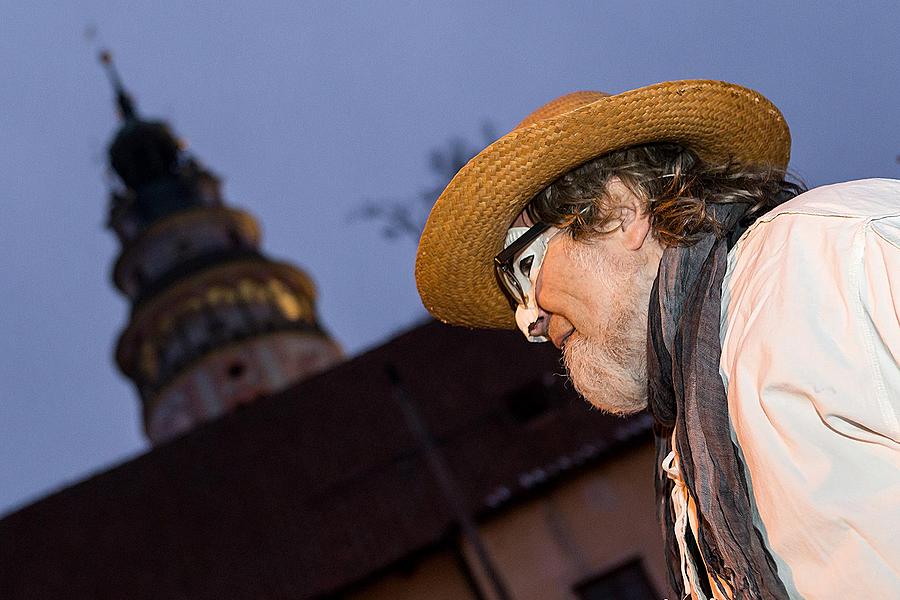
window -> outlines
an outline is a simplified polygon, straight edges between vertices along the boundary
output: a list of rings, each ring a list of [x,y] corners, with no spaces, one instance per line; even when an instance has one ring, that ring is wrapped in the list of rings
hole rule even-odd
[[[245,374],[246,370],[246,366],[241,362],[234,362],[228,367],[227,372],[229,378],[233,380],[239,379]]]
[[[658,600],[659,596],[655,591],[644,570],[640,559],[635,559],[586,581],[576,586],[574,591],[579,599],[584,600]]]
[[[147,282],[147,277],[142,267],[136,266],[133,272],[133,281],[136,291],[140,292]]]
[[[227,235],[230,245],[235,248],[239,248],[245,245],[243,240],[238,231],[232,228],[228,228]]]

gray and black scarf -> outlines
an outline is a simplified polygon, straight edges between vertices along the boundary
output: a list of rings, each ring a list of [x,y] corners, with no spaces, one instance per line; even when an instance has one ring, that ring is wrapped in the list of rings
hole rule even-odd
[[[694,562],[730,585],[736,599],[784,599],[788,597],[760,533],[753,525],[750,500],[742,463],[731,438],[726,393],[719,373],[721,288],[726,269],[728,251],[749,224],[742,221],[747,206],[728,204],[711,207],[729,235],[720,239],[711,233],[693,246],[666,248],[651,294],[648,335],[649,405],[655,421],[658,507],[666,547],[670,583],[682,598],[685,592],[680,572],[680,553],[675,534],[670,500],[672,483],[660,465],[670,451],[673,429],[683,480],[696,504],[698,512],[698,539],[688,539],[688,547],[695,555]]]

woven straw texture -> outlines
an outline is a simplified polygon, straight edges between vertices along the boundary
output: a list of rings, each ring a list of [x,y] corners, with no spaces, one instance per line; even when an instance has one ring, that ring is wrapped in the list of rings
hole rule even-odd
[[[597,92],[576,92],[554,100],[528,116],[518,127],[486,148],[459,171],[438,199],[429,216],[419,244],[415,272],[418,289],[425,307],[440,321],[472,327],[515,328],[514,315],[495,281],[492,259],[501,249],[508,226],[534,195],[568,171],[602,154],[637,144],[668,141],[688,146],[706,160],[735,160],[743,163],[786,167],[790,156],[790,133],[782,115],[772,103],[753,90],[725,82],[694,80],[661,83],[614,95]]]

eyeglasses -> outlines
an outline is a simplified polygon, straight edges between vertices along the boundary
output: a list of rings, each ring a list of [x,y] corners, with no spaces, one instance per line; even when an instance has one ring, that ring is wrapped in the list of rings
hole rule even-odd
[[[529,305],[528,298],[534,280],[543,260],[547,242],[561,230],[546,223],[538,223],[528,229],[494,257],[494,270],[500,288],[514,310],[519,306]]]

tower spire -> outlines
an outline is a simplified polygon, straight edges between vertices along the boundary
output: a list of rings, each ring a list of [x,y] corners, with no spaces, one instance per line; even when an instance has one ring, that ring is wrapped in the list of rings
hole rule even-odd
[[[189,161],[190,165],[183,164],[182,145],[165,122],[140,117],[130,94],[126,91],[108,50],[100,51],[100,62],[104,67],[114,90],[120,115],[123,121],[109,148],[110,165],[126,188],[125,194],[114,199],[114,207],[130,206],[138,229],[143,229],[168,214],[203,204],[202,191],[198,183],[201,178],[214,183],[216,196],[218,182],[212,174],[205,170],[195,161]],[[117,219],[114,215],[110,223],[122,235]],[[221,203],[219,198],[212,198],[213,203]]]
[[[133,100],[124,87],[118,72],[113,61],[111,52],[106,49],[100,50],[99,59],[105,70],[116,95],[117,106],[123,119],[128,120],[134,120],[138,118],[136,108]]]

